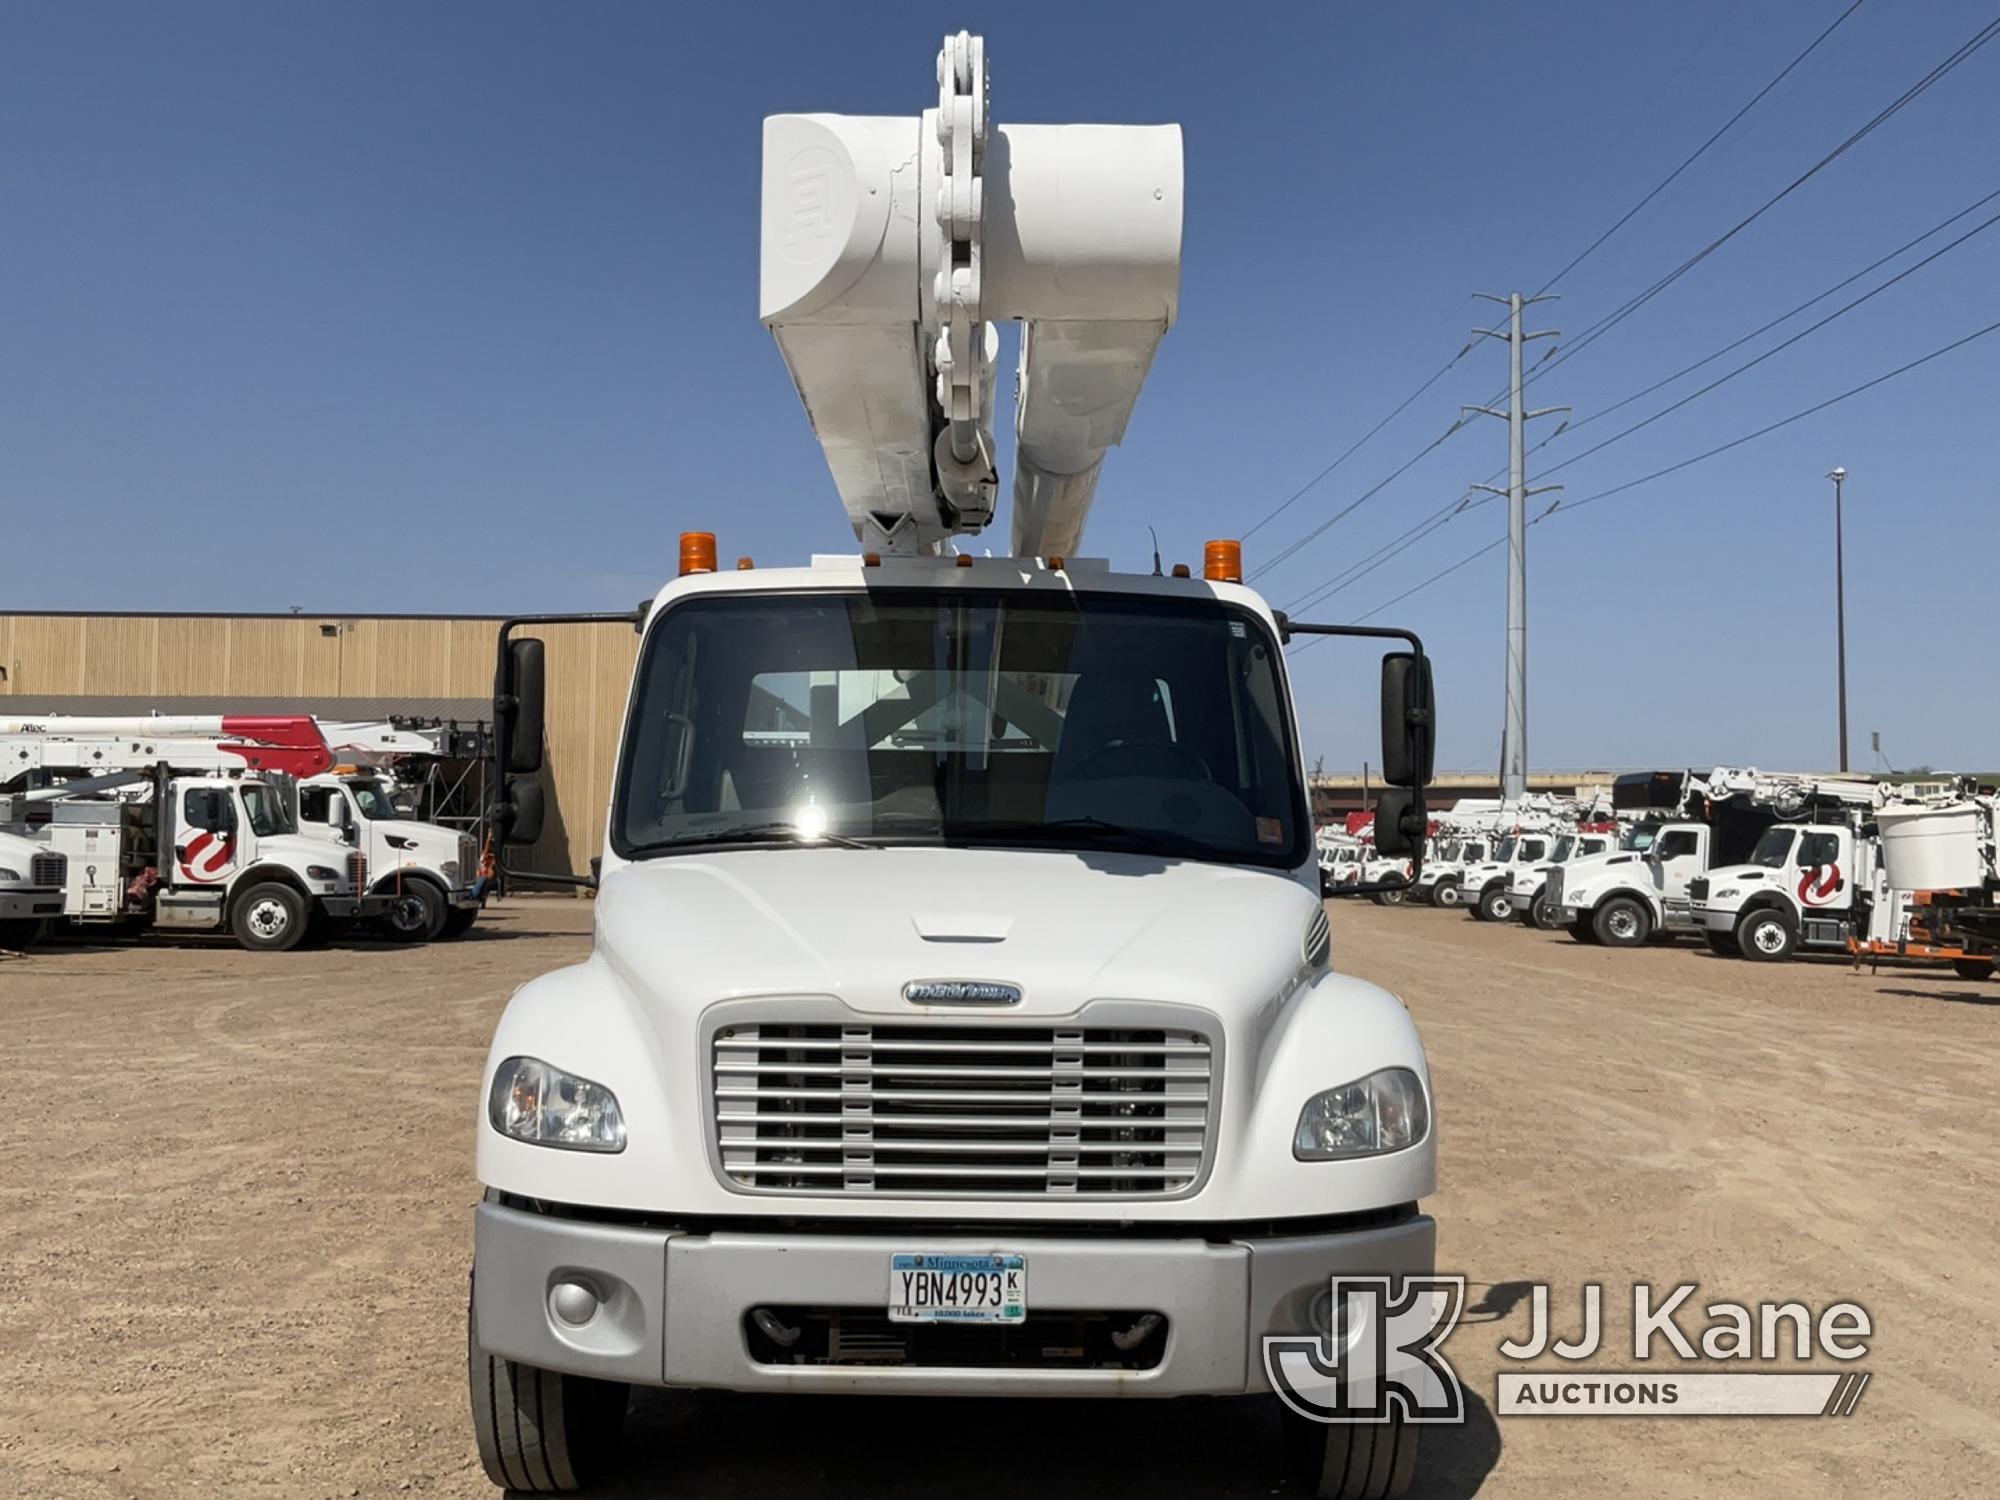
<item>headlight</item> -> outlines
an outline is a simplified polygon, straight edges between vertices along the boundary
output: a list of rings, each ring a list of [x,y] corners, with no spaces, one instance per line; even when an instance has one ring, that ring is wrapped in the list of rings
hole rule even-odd
[[[324,881],[337,881],[343,878],[341,870],[321,865],[309,865],[306,870],[307,878]]]
[[[536,1058],[516,1056],[505,1060],[496,1071],[489,1095],[489,1120],[495,1130],[513,1139],[558,1148],[602,1152],[623,1151],[627,1136],[615,1095],[602,1085],[571,1075]]]
[[[1423,1088],[1414,1071],[1390,1067],[1360,1080],[1319,1093],[1306,1102],[1295,1130],[1294,1155],[1299,1160],[1343,1159],[1398,1151],[1421,1141],[1428,1131],[1428,1113]]]
[[[0,881],[16,883],[22,882],[24,878],[19,871],[11,868],[0,867]]]
[[[440,874],[449,885],[456,885],[459,877],[459,867],[457,861],[443,861],[440,866]]]

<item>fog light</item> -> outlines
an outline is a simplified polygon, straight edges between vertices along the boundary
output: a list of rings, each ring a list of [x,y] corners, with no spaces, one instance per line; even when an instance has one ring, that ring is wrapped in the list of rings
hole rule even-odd
[[[600,1304],[597,1295],[590,1286],[576,1281],[565,1281],[557,1284],[550,1293],[550,1309],[558,1320],[572,1327],[579,1327],[589,1322],[595,1315]]]

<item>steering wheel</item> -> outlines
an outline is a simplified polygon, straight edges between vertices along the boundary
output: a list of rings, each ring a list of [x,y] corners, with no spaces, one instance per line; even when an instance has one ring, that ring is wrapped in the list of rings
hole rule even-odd
[[[1202,756],[1182,745],[1161,741],[1113,740],[1088,754],[1071,769],[1071,778],[1077,780],[1100,779],[1117,775],[1133,776],[1160,774],[1169,777],[1183,777],[1191,773],[1194,779],[1208,781],[1213,779],[1209,765]],[[1115,756],[1137,764],[1129,769],[1092,771],[1092,767],[1111,761]],[[1178,762],[1179,770],[1149,772],[1145,765],[1148,760],[1157,766],[1162,762]]]

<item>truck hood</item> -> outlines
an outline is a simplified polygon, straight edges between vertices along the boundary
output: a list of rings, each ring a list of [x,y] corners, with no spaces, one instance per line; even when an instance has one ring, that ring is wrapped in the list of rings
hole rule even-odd
[[[1738,865],[1718,868],[1703,872],[1711,890],[1717,889],[1727,883],[1750,883],[1781,882],[1788,871],[1755,865]]]
[[[1303,941],[1322,909],[1316,893],[1290,874],[1120,853],[902,848],[860,850],[788,848],[671,856],[614,868],[603,880],[595,911],[597,952],[653,1026],[684,1030],[688,1017],[715,1001],[761,995],[836,997],[858,1011],[903,1017],[925,1012],[980,1013],[984,1006],[921,1006],[903,998],[906,983],[927,980],[988,981],[1020,987],[1020,1003],[991,1009],[1011,1015],[1065,1015],[1100,997],[1193,1004],[1239,1022],[1263,1006],[1275,1012],[1304,976]]]
[[[460,834],[455,830],[431,823],[395,819],[370,823],[370,870],[385,870],[402,863],[439,863],[458,859]],[[402,841],[403,847],[397,848],[390,840]]]
[[[260,858],[279,858],[288,863],[295,862],[301,873],[308,863],[328,866],[345,874],[351,849],[343,843],[304,834],[288,834],[259,838],[257,842]]]

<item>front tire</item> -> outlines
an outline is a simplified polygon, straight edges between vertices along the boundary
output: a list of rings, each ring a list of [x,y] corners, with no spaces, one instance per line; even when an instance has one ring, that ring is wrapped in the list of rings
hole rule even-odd
[[[230,928],[240,945],[247,950],[261,952],[282,952],[297,947],[308,935],[309,918],[307,898],[289,885],[265,881],[240,894],[232,910]]]
[[[616,1456],[630,1388],[623,1384],[546,1371],[487,1353],[478,1343],[476,1313],[468,1306],[468,1386],[472,1418],[481,1464],[492,1483],[513,1493],[571,1493],[603,1476]]]
[[[1991,979],[1995,972],[1995,960],[1988,958],[1968,958],[1952,959],[1952,967],[1955,974],[1961,978],[1974,981]]]
[[[43,938],[47,920],[37,917],[0,920],[0,949],[19,951],[32,947]]]
[[[1432,903],[1438,907],[1453,908],[1461,905],[1461,896],[1458,886],[1440,881],[1433,888]]]
[[[1403,905],[1407,895],[1406,890],[1391,890],[1374,893],[1372,898],[1375,904],[1382,906],[1398,906]]]
[[[403,881],[400,890],[393,890],[390,907],[380,920],[384,932],[396,941],[407,943],[427,943],[436,939],[443,931],[450,909],[444,893],[427,880],[412,878]]]
[[[451,941],[463,937],[475,924],[480,912],[480,907],[453,907],[448,912],[440,935],[442,940]]]
[[[1288,1467],[1297,1489],[1320,1500],[1391,1500],[1406,1493],[1414,1475],[1418,1428],[1398,1417],[1384,1423],[1319,1423],[1283,1409]]]
[[[1613,947],[1635,947],[1643,945],[1651,935],[1653,925],[1650,911],[1637,899],[1627,896],[1618,896],[1604,902],[1597,910],[1592,924],[1595,937],[1603,945]]]
[[[1528,920],[1533,927],[1542,931],[1553,931],[1562,925],[1558,909],[1549,899],[1548,894],[1546,890],[1537,894],[1529,911]]]
[[[1741,951],[1734,933],[1705,930],[1703,936],[1710,951],[1717,956],[1732,957],[1741,956]]]
[[[1768,907],[1748,912],[1737,925],[1735,936],[1743,957],[1760,962],[1777,962],[1789,959],[1797,947],[1797,934],[1792,924],[1783,912]]]
[[[1505,922],[1513,916],[1515,908],[1512,897],[1504,885],[1494,884],[1485,888],[1479,896],[1474,912],[1479,919],[1489,922]]]

